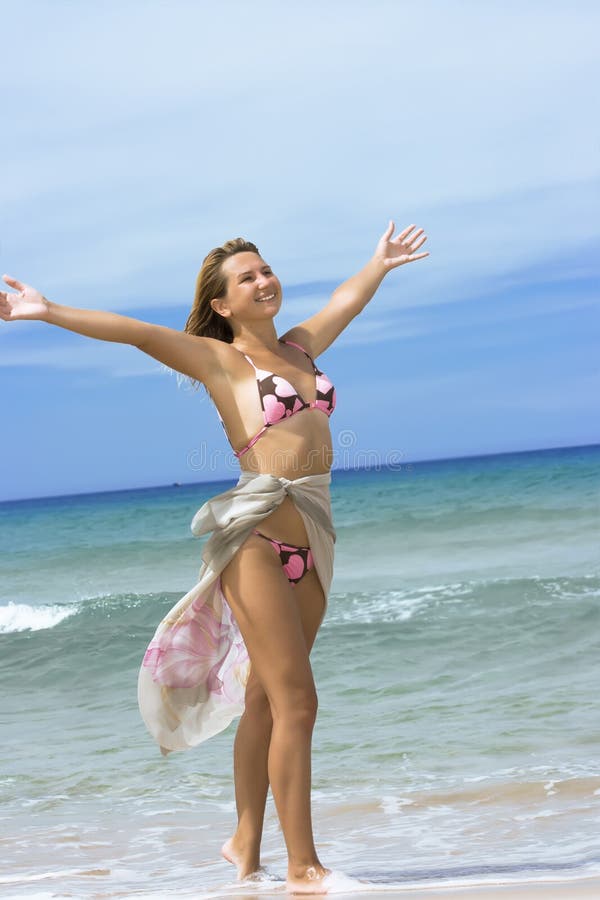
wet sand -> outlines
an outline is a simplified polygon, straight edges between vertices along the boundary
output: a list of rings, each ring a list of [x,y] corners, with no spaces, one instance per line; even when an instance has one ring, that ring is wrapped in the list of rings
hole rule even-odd
[[[557,881],[543,881],[503,884],[486,884],[480,885],[414,888],[414,887],[386,889],[383,885],[372,891],[358,892],[346,895],[355,898],[374,898],[383,895],[388,900],[451,900],[539,900],[567,900],[581,898],[592,898],[600,900],[600,877],[595,876],[591,878]]]
[[[421,887],[409,886],[405,888],[394,885],[376,884],[363,891],[352,889],[345,892],[335,890],[324,896],[349,897],[358,900],[369,898],[381,898],[387,900],[577,900],[587,898],[600,900],[600,876],[559,880],[533,880],[520,882],[474,883],[467,885],[425,886]],[[263,889],[246,885],[237,890],[231,884],[221,890],[199,893],[198,900],[209,898],[226,897],[230,900],[258,900],[275,896],[292,898],[302,896],[287,893],[283,885],[279,885]],[[145,894],[139,899],[144,900]]]

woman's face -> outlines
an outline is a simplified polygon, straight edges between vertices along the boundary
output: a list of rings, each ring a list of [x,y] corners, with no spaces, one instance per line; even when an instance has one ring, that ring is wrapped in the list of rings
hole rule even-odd
[[[241,252],[227,258],[222,265],[222,270],[227,279],[226,305],[232,315],[240,314],[245,317],[249,314],[253,317],[272,317],[279,309],[282,297],[282,289],[279,280],[274,274],[268,264],[258,255],[252,252]]]

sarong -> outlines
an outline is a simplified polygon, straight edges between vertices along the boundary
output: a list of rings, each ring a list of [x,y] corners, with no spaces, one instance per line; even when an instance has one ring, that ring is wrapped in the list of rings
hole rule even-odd
[[[175,604],[160,623],[144,655],[138,678],[138,705],[147,728],[165,756],[172,751],[189,749],[224,730],[234,718],[242,714],[245,706],[245,690],[250,671],[250,659],[237,623],[221,589],[220,574],[259,522],[279,506],[286,496],[290,496],[303,520],[326,604],[333,575],[334,546],[336,535],[332,520],[330,493],[331,473],[314,474],[291,480],[270,474],[258,474],[243,470],[235,487],[208,500],[194,515],[191,525],[192,533],[197,536],[212,532],[203,549],[198,583]]]

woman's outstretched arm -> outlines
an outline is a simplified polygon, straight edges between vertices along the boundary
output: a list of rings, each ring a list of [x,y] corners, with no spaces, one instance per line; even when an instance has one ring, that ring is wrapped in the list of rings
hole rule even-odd
[[[82,309],[58,304],[48,300],[36,289],[4,274],[3,279],[16,293],[0,292],[0,319],[9,322],[19,320],[36,320],[46,322],[94,339],[130,344],[175,370],[203,383],[219,373],[227,347],[223,342],[190,334],[107,311]]]
[[[4,321],[27,320],[44,321],[89,337],[101,340],[137,345],[138,341],[142,336],[145,323],[136,319],[109,312],[76,308],[62,305],[49,301],[36,289],[9,276],[3,274],[3,280],[18,293],[0,292],[0,316]]]
[[[391,221],[378,243],[373,256],[362,270],[345,281],[334,291],[328,303],[319,311],[308,319],[291,329],[282,337],[298,340],[303,346],[312,348],[311,356],[316,357],[326,349],[364,308],[373,296],[387,273],[393,269],[410,262],[430,256],[428,252],[415,253],[427,239],[422,228],[411,234],[416,225],[407,226],[397,237],[392,239],[395,222]]]

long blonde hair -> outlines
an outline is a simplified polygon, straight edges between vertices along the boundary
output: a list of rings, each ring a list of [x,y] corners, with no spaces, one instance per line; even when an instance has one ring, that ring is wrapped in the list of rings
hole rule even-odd
[[[211,250],[204,259],[199,273],[197,277],[193,304],[184,329],[186,333],[214,338],[230,344],[233,340],[233,332],[227,320],[212,308],[210,301],[215,298],[223,298],[227,290],[227,278],[222,269],[223,261],[240,252],[252,252],[261,255],[256,245],[242,238],[235,238]],[[197,388],[200,382],[190,378],[191,383]]]
[[[253,252],[260,256],[258,249],[254,244],[242,238],[235,238],[210,251],[205,258],[197,278],[193,305],[185,326],[184,332],[200,336],[207,336],[229,343],[233,342],[233,332],[227,320],[212,308],[210,301],[215,298],[223,298],[227,290],[227,279],[222,270],[222,264],[228,258],[240,252]]]

